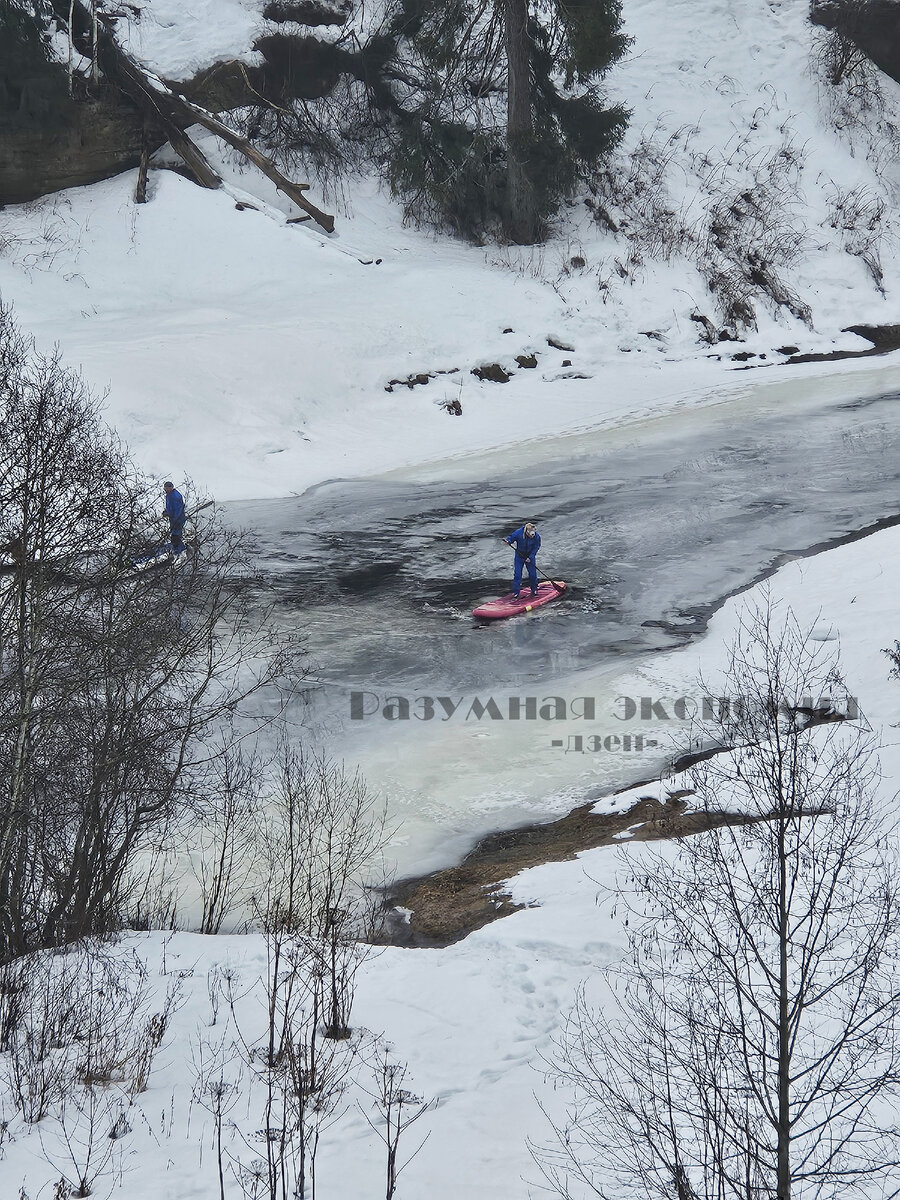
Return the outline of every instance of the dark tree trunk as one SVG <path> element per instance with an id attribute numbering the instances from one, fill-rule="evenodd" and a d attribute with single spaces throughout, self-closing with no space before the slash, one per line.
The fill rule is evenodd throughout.
<path id="1" fill-rule="evenodd" d="M 505 26 L 508 66 L 508 105 L 507 128 L 508 159 L 507 180 L 507 231 L 512 240 L 520 244 L 529 244 L 537 240 L 539 224 L 536 209 L 534 190 L 528 169 L 532 138 L 531 59 L 528 29 L 528 0 L 505 0 Z"/>
<path id="2" fill-rule="evenodd" d="M 794 1032 L 790 1018 L 791 1000 L 791 983 L 789 971 L 789 952 L 792 938 L 790 900 L 795 882 L 789 875 L 789 850 L 787 844 L 786 820 L 779 816 L 777 838 L 778 878 L 779 1003 L 778 1020 L 778 1079 L 777 1088 L 778 1106 L 776 1132 L 776 1200 L 791 1200 L 791 1147 L 792 1125 L 791 1096 L 791 1054 Z M 784 813 L 785 802 L 778 798 Z"/>
<path id="3" fill-rule="evenodd" d="M 145 119 L 160 123 L 173 146 L 200 185 L 212 189 L 220 187 L 222 180 L 184 130 L 192 124 L 199 123 L 226 141 L 251 161 L 276 184 L 278 188 L 328 232 L 334 230 L 334 218 L 315 207 L 303 195 L 309 185 L 296 183 L 283 176 L 269 159 L 229 127 L 175 93 L 156 89 L 137 64 L 119 47 L 109 23 L 100 24 L 97 45 L 100 66 L 108 80 L 129 96 L 144 114 Z M 74 36 L 79 49 L 85 54 L 85 30 L 90 27 L 90 14 L 83 0 L 70 0 L 74 15 Z"/>
<path id="4" fill-rule="evenodd" d="M 146 122 L 144 127 L 138 177 L 135 195 L 135 203 L 146 204 L 147 180 L 150 150 Z"/>

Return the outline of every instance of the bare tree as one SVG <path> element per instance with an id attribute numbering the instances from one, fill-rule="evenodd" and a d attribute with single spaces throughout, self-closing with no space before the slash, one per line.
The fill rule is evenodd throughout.
<path id="1" fill-rule="evenodd" d="M 241 1058 L 249 1074 L 262 1089 L 264 1108 L 263 1121 L 264 1159 L 248 1164 L 236 1158 L 233 1171 L 245 1194 L 273 1200 L 293 1200 L 300 1197 L 315 1200 L 317 1187 L 316 1164 L 323 1131 L 340 1115 L 356 1048 L 346 1041 L 325 1037 L 322 1026 L 321 954 L 305 935 L 276 924 L 266 931 L 267 969 L 261 984 L 267 1017 L 261 1036 L 248 1036 L 237 1015 L 237 1003 L 229 980 L 225 985 Z"/>
<path id="2" fill-rule="evenodd" d="M 219 749 L 245 698 L 283 673 L 289 653 L 274 641 L 236 582 L 248 571 L 239 538 L 224 531 L 213 517 L 194 528 L 193 551 L 175 568 L 136 572 L 135 560 L 156 538 L 158 499 L 101 419 L 100 405 L 78 376 L 64 369 L 58 354 L 44 358 L 18 330 L 8 309 L 0 308 L 0 547 L 7 549 L 0 573 L 0 959 L 110 929 L 121 919 L 129 864 L 146 839 L 203 789 Z"/>
<path id="3" fill-rule="evenodd" d="M 67 1095 L 60 1109 L 54 1138 L 42 1135 L 42 1148 L 47 1159 L 57 1167 L 62 1163 L 62 1178 L 67 1186 L 59 1194 L 81 1199 L 92 1196 L 99 1180 L 112 1172 L 114 1156 L 122 1154 L 120 1142 L 124 1134 L 120 1102 L 102 1088 L 87 1086 Z"/>
<path id="4" fill-rule="evenodd" d="M 225 1158 L 224 1135 L 226 1120 L 239 1101 L 242 1075 L 240 1064 L 236 1067 L 233 1047 L 227 1047 L 224 1038 L 214 1045 L 201 1037 L 195 1045 L 192 1063 L 195 1080 L 192 1099 L 213 1117 L 218 1190 L 220 1200 L 225 1200 Z"/>
<path id="5" fill-rule="evenodd" d="M 573 1097 L 567 1120 L 556 1123 L 556 1143 L 535 1153 L 547 1179 L 563 1197 L 635 1195 L 686 1200 L 830 1197 L 897 1188 L 900 989 L 895 974 L 899 918 L 895 851 L 873 806 L 879 771 L 866 730 L 837 722 L 811 727 L 828 705 L 809 705 L 805 697 L 834 696 L 842 687 L 834 659 L 803 635 L 795 621 L 765 609 L 745 617 L 734 644 L 723 703 L 707 738 L 735 749 L 712 756 L 690 771 L 698 805 L 709 810 L 740 807 L 748 821 L 688 839 L 673 853 L 634 856 L 628 956 L 606 973 L 599 1001 L 590 983 L 581 991 L 558 1047 L 554 1072 Z"/>
<path id="6" fill-rule="evenodd" d="M 385 838 L 384 816 L 360 778 L 325 758 L 298 752 L 285 743 L 281 748 L 275 777 L 256 785 L 265 802 L 257 831 L 258 883 L 252 906 L 266 938 L 267 965 L 260 987 L 267 1017 L 261 1035 L 242 1024 L 231 978 L 222 980 L 241 1059 L 247 1074 L 264 1096 L 264 1145 L 261 1149 L 245 1139 L 254 1161 L 234 1155 L 233 1174 L 245 1195 L 275 1200 L 317 1196 L 317 1159 L 323 1135 L 345 1109 L 351 1069 L 357 1058 L 359 1038 L 351 1038 L 350 1018 L 355 975 L 368 949 L 357 940 L 368 931 L 376 902 L 365 885 L 384 876 L 377 868 Z"/>
<path id="7" fill-rule="evenodd" d="M 189 847 L 191 870 L 200 889 L 202 907 L 199 931 L 206 934 L 219 934 L 225 922 L 244 909 L 255 860 L 255 809 L 259 802 L 258 763 L 255 756 L 245 754 L 240 747 L 226 747 L 213 764 L 214 773 L 207 791 L 197 799 L 188 816 L 184 837 Z"/>
<path id="8" fill-rule="evenodd" d="M 36 1125 L 45 1159 L 63 1173 L 53 1195 L 85 1197 L 94 1193 L 98 1180 L 114 1172 L 120 1177 L 125 1166 L 120 1143 L 131 1131 L 127 1116 L 135 1095 L 147 1088 L 154 1061 L 179 998 L 181 979 L 171 981 L 160 1011 L 149 1011 L 146 967 L 136 955 L 126 955 L 98 940 L 86 938 L 62 951 L 40 951 L 0 965 L 0 1085 L 21 1120 Z"/>
<path id="9" fill-rule="evenodd" d="M 286 745 L 281 750 L 278 777 L 261 824 L 261 857 L 265 872 L 265 891 L 257 899 L 256 907 L 266 931 L 281 929 L 305 938 L 307 946 L 321 957 L 317 974 L 322 989 L 321 1008 L 326 1034 L 336 1038 L 349 1038 L 354 976 L 368 948 L 360 939 L 370 931 L 377 903 L 371 885 L 384 883 L 383 849 L 388 836 L 384 808 L 374 800 L 362 778 L 324 757 L 297 751 Z"/>

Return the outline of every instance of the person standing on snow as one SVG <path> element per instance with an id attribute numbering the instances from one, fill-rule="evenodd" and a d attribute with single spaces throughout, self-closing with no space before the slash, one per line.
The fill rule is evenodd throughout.
<path id="1" fill-rule="evenodd" d="M 521 586 L 523 567 L 527 565 L 532 597 L 538 593 L 538 580 L 535 559 L 541 544 L 541 538 L 533 522 L 527 522 L 503 540 L 509 545 L 514 547 L 516 553 L 514 569 L 513 592 L 515 599 L 519 597 Z"/>
<path id="2" fill-rule="evenodd" d="M 166 481 L 164 485 L 165 499 L 165 508 L 163 514 L 168 518 L 170 525 L 170 537 L 173 554 L 181 554 L 184 550 L 183 532 L 186 520 L 185 505 L 183 497 L 171 481 Z"/>

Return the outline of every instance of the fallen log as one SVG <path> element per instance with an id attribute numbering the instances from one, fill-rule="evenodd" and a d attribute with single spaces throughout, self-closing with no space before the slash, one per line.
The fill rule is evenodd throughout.
<path id="1" fill-rule="evenodd" d="M 113 20 L 103 15 L 98 26 L 94 25 L 91 13 L 82 0 L 53 0 L 56 14 L 82 53 L 89 57 L 95 55 L 104 77 L 130 98 L 143 113 L 146 120 L 161 127 L 172 145 L 201 186 L 212 189 L 221 187 L 221 178 L 185 131 L 190 125 L 199 124 L 222 139 L 250 161 L 275 184 L 278 189 L 329 233 L 334 230 L 334 217 L 315 207 L 303 194 L 310 185 L 292 182 L 280 172 L 272 161 L 242 136 L 214 116 L 175 93 L 143 71 L 119 45 L 116 39 Z"/>
<path id="2" fill-rule="evenodd" d="M 221 186 L 222 180 L 201 151 L 175 122 L 166 122 L 166 128 L 170 144 L 188 167 L 199 185 L 214 191 Z"/>
<path id="3" fill-rule="evenodd" d="M 96 61 L 105 79 L 128 97 L 144 116 L 145 127 L 156 127 L 163 132 L 200 186 L 215 190 L 223 184 L 221 178 L 175 120 L 172 111 L 140 69 L 117 43 L 112 23 L 105 17 L 95 25 L 93 15 L 81 0 L 55 0 L 54 7 L 57 18 L 70 31 L 70 38 L 81 54 Z"/>
<path id="4" fill-rule="evenodd" d="M 138 176 L 135 193 L 135 203 L 144 204 L 147 200 L 147 181 L 149 164 L 150 148 L 147 127 L 145 121 L 144 126 Z"/>
<path id="5" fill-rule="evenodd" d="M 180 113 L 184 118 L 202 126 L 215 134 L 230 145 L 250 161 L 299 207 L 329 233 L 334 231 L 334 217 L 320 210 L 304 197 L 303 193 L 310 185 L 292 182 L 278 171 L 271 159 L 264 155 L 246 139 L 214 117 L 185 99 L 172 93 L 167 93 L 167 98 L 171 101 L 175 111 Z"/>

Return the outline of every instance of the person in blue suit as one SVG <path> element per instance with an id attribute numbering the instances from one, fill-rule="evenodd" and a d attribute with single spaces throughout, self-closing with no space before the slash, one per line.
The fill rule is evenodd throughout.
<path id="1" fill-rule="evenodd" d="M 517 599 L 520 593 L 523 569 L 527 564 L 531 595 L 536 597 L 538 589 L 538 580 L 535 559 L 541 544 L 541 538 L 533 522 L 528 522 L 503 540 L 509 545 L 514 547 L 516 553 L 515 558 L 513 586 L 513 594 Z"/>
<path id="2" fill-rule="evenodd" d="M 177 555 L 184 551 L 183 533 L 186 521 L 185 504 L 183 497 L 171 481 L 166 481 L 164 485 L 165 503 L 164 515 L 169 518 L 170 528 L 170 538 L 173 553 Z"/>

